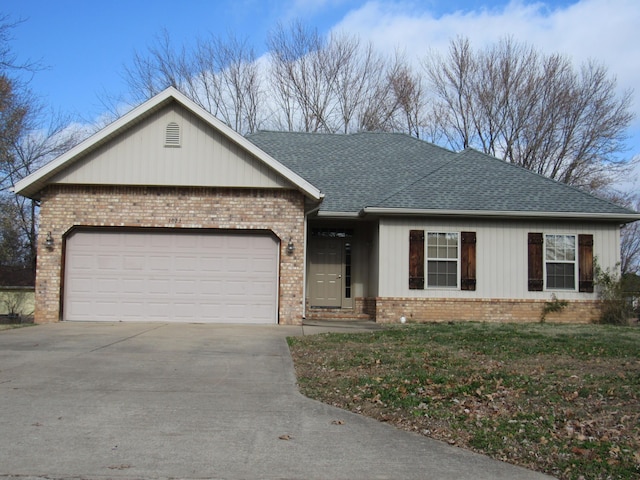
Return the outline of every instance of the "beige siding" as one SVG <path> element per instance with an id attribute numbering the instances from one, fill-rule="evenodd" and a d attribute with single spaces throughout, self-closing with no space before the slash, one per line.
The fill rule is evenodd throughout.
<path id="1" fill-rule="evenodd" d="M 462 221 L 405 219 L 401 220 L 387 219 L 380 222 L 379 254 L 380 272 L 378 297 L 465 298 L 548 299 L 553 291 L 529 292 L 527 288 L 527 232 L 569 234 L 592 234 L 594 238 L 594 255 L 603 268 L 614 268 L 619 260 L 619 227 L 615 224 L 596 224 L 557 222 L 527 222 L 521 221 L 505 222 L 474 220 Z M 409 233 L 413 229 L 435 232 L 477 231 L 477 287 L 475 291 L 462 291 L 458 289 L 439 289 L 409 290 L 408 282 Z M 595 294 L 581 293 L 561 290 L 555 292 L 558 297 L 564 299 L 593 299 Z"/>
<path id="2" fill-rule="evenodd" d="M 262 188 L 291 188 L 291 184 L 264 164 L 185 109 L 173 104 L 160 110 L 126 132 L 90 153 L 53 179 L 52 183 L 75 184 L 150 185 L 185 186 L 255 187 Z M 165 131 L 169 122 L 175 122 L 180 126 L 181 147 L 165 147 Z"/>
<path id="3" fill-rule="evenodd" d="M 379 233 L 380 229 L 377 225 L 371 232 L 371 245 L 369 262 L 370 264 L 369 268 L 368 289 L 368 296 L 373 297 L 380 297 L 379 290 L 379 278 L 380 264 L 382 255 L 380 254 L 376 255 L 376 253 L 381 252 L 380 247 L 380 235 Z"/>

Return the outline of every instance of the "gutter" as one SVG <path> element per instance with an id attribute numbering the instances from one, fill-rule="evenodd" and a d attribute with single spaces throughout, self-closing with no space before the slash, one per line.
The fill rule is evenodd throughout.
<path id="1" fill-rule="evenodd" d="M 534 212 L 512 211 L 490 211 L 468 210 L 446 210 L 424 209 L 413 209 L 370 207 L 365 207 L 356 215 L 362 217 L 368 215 L 399 216 L 434 216 L 487 218 L 540 219 L 567 219 L 586 220 L 617 221 L 623 223 L 628 223 L 640 220 L 640 213 L 618 214 L 600 214 L 577 212 Z"/>

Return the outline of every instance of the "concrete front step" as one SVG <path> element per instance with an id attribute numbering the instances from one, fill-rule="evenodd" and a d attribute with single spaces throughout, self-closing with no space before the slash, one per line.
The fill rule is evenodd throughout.
<path id="1" fill-rule="evenodd" d="M 357 321 L 373 321 L 373 317 L 371 315 L 350 311 L 327 309 L 311 309 L 306 311 L 306 319 L 321 320 L 341 320 L 346 321 L 350 320 Z"/>

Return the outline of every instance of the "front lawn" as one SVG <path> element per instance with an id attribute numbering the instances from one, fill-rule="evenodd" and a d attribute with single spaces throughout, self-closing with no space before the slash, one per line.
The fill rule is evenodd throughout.
<path id="1" fill-rule="evenodd" d="M 291 338 L 289 342 L 301 391 L 309 397 L 468 449 L 565 479 L 640 478 L 640 328 L 591 325 L 460 323 L 393 326 L 381 331 L 353 334 L 328 334 Z"/>

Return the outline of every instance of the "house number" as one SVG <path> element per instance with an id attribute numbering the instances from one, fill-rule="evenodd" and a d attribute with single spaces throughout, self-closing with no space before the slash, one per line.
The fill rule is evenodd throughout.
<path id="1" fill-rule="evenodd" d="M 180 220 L 182 219 L 175 217 L 177 218 L 171 218 L 169 219 L 169 223 L 180 223 Z"/>

